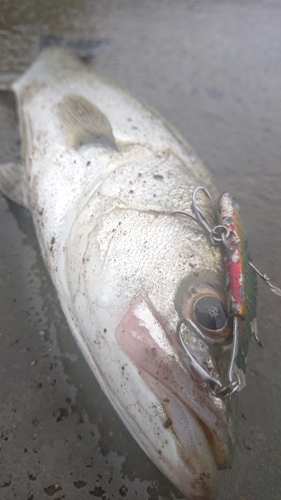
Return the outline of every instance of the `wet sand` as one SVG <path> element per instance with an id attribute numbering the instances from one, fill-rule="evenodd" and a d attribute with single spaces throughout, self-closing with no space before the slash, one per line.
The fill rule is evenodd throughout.
<path id="1" fill-rule="evenodd" d="M 110 40 L 108 47 L 96 57 L 95 66 L 98 71 L 110 77 L 161 113 L 190 143 L 212 173 L 219 190 L 229 190 L 239 202 L 254 262 L 280 285 L 281 210 L 280 195 L 281 167 L 281 29 L 281 7 L 279 2 L 242 2 L 160 0 L 156 1 L 81 1 L 39 2 L 25 0 L 12 9 L 9 1 L 1 1 L 0 27 L 1 61 L 0 84 L 21 73 L 37 55 L 40 36 L 50 34 L 72 37 L 96 37 Z M 53 286 L 43 264 L 29 212 L 0 196 L 0 373 L 0 498 L 5 500 L 60 499 L 115 499 L 170 500 L 183 497 L 157 470 L 133 440 L 105 398 L 76 346 L 59 306 Z M 220 473 L 220 500 L 278 500 L 281 492 L 281 301 L 259 282 L 259 320 L 260 344 L 252 341 L 247 366 L 247 387 L 239 396 L 239 428 L 236 455 L 231 469 Z M 18 153 L 9 147 L 9 138 L 16 133 L 12 115 L 4 114 L 3 101 L 0 100 L 0 140 L 2 160 Z"/>

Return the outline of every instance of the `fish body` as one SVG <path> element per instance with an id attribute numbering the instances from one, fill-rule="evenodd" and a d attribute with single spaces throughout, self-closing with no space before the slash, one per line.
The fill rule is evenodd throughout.
<path id="1" fill-rule="evenodd" d="M 215 395 L 210 388 L 194 371 L 176 333 L 179 317 L 191 317 L 200 324 L 202 297 L 221 305 L 225 319 L 219 328 L 207 325 L 204 332 L 213 339 L 210 344 L 198 339 L 186 328 L 182 336 L 199 363 L 216 378 L 223 379 L 231 348 L 231 321 L 225 309 L 224 274 L 220 249 L 212 245 L 199 225 L 191 218 L 172 215 L 175 210 L 189 211 L 193 190 L 202 183 L 215 195 L 216 191 L 206 170 L 189 146 L 154 113 L 128 94 L 88 68 L 66 49 L 54 47 L 44 51 L 26 73 L 13 84 L 12 88 L 17 98 L 22 144 L 23 165 L 17 166 L 3 166 L 0 183 L 5 193 L 31 210 L 45 263 L 55 285 L 62 308 L 77 342 L 106 395 L 130 432 L 158 468 L 191 500 L 215 500 L 217 493 L 217 469 L 229 467 L 235 443 L 236 395 L 223 400 Z M 234 368 L 240 373 L 246 353 L 254 307 L 254 298 L 239 332 L 242 345 Z M 199 202 L 200 208 L 212 221 L 215 215 L 208 200 L 201 196 Z M 217 329 L 220 342 L 216 345 Z M 221 337 L 227 340 L 221 345 Z"/>

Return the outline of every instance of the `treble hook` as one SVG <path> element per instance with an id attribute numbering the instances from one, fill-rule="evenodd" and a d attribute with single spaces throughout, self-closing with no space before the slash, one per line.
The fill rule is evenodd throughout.
<path id="1" fill-rule="evenodd" d="M 231 354 L 227 371 L 227 383 L 224 385 L 218 380 L 210 375 L 197 361 L 188 348 L 182 337 L 181 326 L 183 325 L 191 327 L 192 333 L 206 344 L 209 344 L 201 331 L 191 319 L 184 317 L 178 321 L 176 330 L 182 346 L 189 358 L 193 369 L 202 380 L 209 385 L 211 391 L 216 397 L 220 397 L 222 400 L 230 396 L 235 392 L 240 390 L 241 382 L 239 375 L 233 371 L 234 363 L 238 349 L 238 319 L 235 315 L 233 319 L 233 338 Z"/>
<path id="2" fill-rule="evenodd" d="M 208 221 L 199 207 L 197 206 L 196 201 L 196 196 L 198 192 L 200 190 L 204 192 L 214 206 L 214 202 L 212 197 L 208 190 L 202 186 L 199 186 L 193 190 L 192 197 L 192 202 L 190 206 L 191 209 L 194 215 L 182 210 L 176 210 L 171 212 L 171 215 L 177 215 L 175 214 L 183 215 L 187 216 L 191 218 L 200 225 L 204 229 L 208 236 L 212 233 L 212 229 Z"/>
<path id="3" fill-rule="evenodd" d="M 199 186 L 193 190 L 192 198 L 191 209 L 194 214 L 197 221 L 205 231 L 209 237 L 212 232 L 212 228 L 207 219 L 201 210 L 197 205 L 196 202 L 196 198 L 197 194 L 199 191 L 203 191 L 206 196 L 208 197 L 214 207 L 214 201 L 209 191 L 205 188 L 201 186 Z"/>
<path id="4" fill-rule="evenodd" d="M 187 216 L 192 219 L 200 225 L 203 229 L 207 235 L 212 244 L 216 246 L 225 241 L 225 239 L 230 235 L 229 229 L 227 226 L 220 224 L 213 227 L 211 225 L 200 208 L 197 206 L 196 197 L 198 192 L 201 191 L 206 195 L 215 209 L 215 204 L 213 198 L 208 189 L 202 186 L 199 186 L 193 190 L 192 197 L 192 201 L 190 207 L 193 213 L 193 215 L 185 211 L 179 210 L 171 212 L 171 215 L 183 215 Z"/>
<path id="5" fill-rule="evenodd" d="M 207 188 L 200 186 L 195 188 L 193 192 L 192 198 L 191 209 L 195 216 L 196 220 L 201 226 L 204 230 L 209 238 L 210 242 L 215 246 L 219 245 L 220 243 L 224 243 L 229 236 L 230 232 L 229 228 L 225 225 L 219 224 L 213 227 L 210 225 L 207 219 L 201 210 L 196 203 L 196 196 L 199 191 L 203 191 L 208 198 L 211 202 L 215 211 L 215 203 L 210 193 Z"/>

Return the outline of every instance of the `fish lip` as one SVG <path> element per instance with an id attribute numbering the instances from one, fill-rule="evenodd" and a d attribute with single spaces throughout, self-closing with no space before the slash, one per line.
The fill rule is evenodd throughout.
<path id="1" fill-rule="evenodd" d="M 187 400 L 181 397 L 180 392 L 171 391 L 174 397 L 183 404 L 195 420 L 201 429 L 209 445 L 215 461 L 219 469 L 225 469 L 230 467 L 234 453 L 234 449 L 236 442 L 236 435 L 232 438 L 231 434 L 223 421 L 222 413 L 217 410 L 218 406 L 224 407 L 226 402 L 212 392 L 210 386 L 203 381 L 192 368 L 192 366 L 183 359 L 186 355 L 178 338 L 173 331 L 169 328 L 167 324 L 154 309 L 155 318 L 159 322 L 177 353 L 184 370 L 190 374 L 193 382 L 198 388 L 201 387 L 204 392 L 204 397 L 206 397 L 210 407 L 217 420 L 221 422 L 221 425 L 224 430 L 222 441 L 227 442 L 231 444 L 227 454 L 224 455 L 224 460 L 221 460 L 215 450 L 216 435 L 213 429 L 202 419 L 200 411 L 190 404 L 188 404 Z M 161 384 L 161 380 L 157 379 L 158 383 Z"/>
<path id="2" fill-rule="evenodd" d="M 214 432 L 203 420 L 200 414 L 199 409 L 197 410 L 183 398 L 180 397 L 180 393 L 173 390 L 164 382 L 160 379 L 156 377 L 150 372 L 146 370 L 150 377 L 154 379 L 156 383 L 162 386 L 162 388 L 170 393 L 174 399 L 184 406 L 190 415 L 196 422 L 200 428 L 208 444 L 213 457 L 216 464 L 219 469 L 224 469 L 228 468 L 231 464 L 232 459 L 234 451 L 234 446 L 231 447 L 228 453 L 224 455 L 223 459 L 218 456 L 218 453 L 215 452 L 216 446 L 215 448 L 216 437 Z M 191 368 L 185 367 L 189 371 L 194 381 L 196 377 L 199 383 L 200 383 L 200 379 L 194 375 Z M 230 438 L 229 434 L 226 429 L 226 431 L 224 434 L 224 440 L 229 442 Z M 219 419 L 219 415 L 216 413 L 216 419 Z M 171 418 L 170 417 L 167 411 L 167 419 Z"/>

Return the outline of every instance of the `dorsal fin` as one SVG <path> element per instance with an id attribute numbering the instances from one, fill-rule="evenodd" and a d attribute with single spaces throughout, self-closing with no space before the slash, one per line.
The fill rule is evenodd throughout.
<path id="1" fill-rule="evenodd" d="M 40 40 L 40 51 L 53 47 L 62 47 L 66 48 L 70 50 L 78 56 L 81 60 L 86 62 L 91 60 L 105 48 L 109 45 L 110 41 L 107 39 L 92 38 L 82 39 L 74 39 L 65 37 L 61 37 L 53 35 L 43 35 Z"/>
<path id="2" fill-rule="evenodd" d="M 117 148 L 112 131 L 111 125 L 106 117 L 98 108 L 85 98 L 79 95 L 73 94 L 64 97 L 58 104 L 58 114 L 61 126 L 71 147 L 79 148 L 84 145 L 93 145 L 97 147 L 102 147 L 108 149 L 113 149 L 117 150 Z"/>

